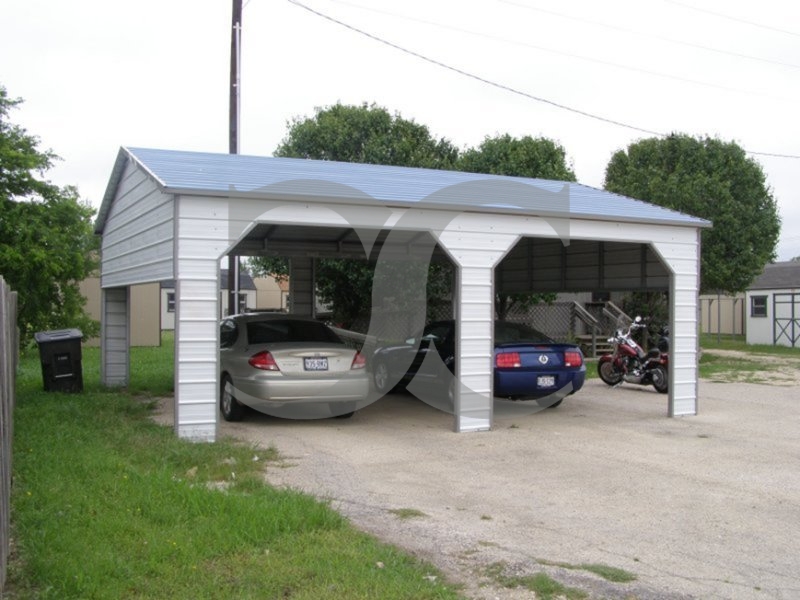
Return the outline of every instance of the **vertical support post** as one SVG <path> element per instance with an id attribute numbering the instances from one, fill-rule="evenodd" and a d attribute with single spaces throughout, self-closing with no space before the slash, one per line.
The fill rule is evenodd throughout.
<path id="1" fill-rule="evenodd" d="M 456 317 L 457 330 L 456 345 L 456 384 L 453 391 L 454 413 L 454 428 L 455 432 L 484 431 L 492 428 L 494 402 L 493 381 L 495 298 L 495 268 L 519 240 L 518 235 L 494 233 L 488 240 L 485 236 L 460 230 L 455 220 L 438 238 L 439 245 L 446 250 L 457 267 L 455 288 L 457 292 Z"/>
<path id="2" fill-rule="evenodd" d="M 458 432 L 483 431 L 491 429 L 493 418 L 493 377 L 494 294 L 493 267 L 459 266 L 456 277 L 459 299 L 457 312 L 458 334 L 456 341 L 456 381 L 460 383 L 454 393 L 454 430 Z"/>
<path id="3" fill-rule="evenodd" d="M 129 287 L 107 288 L 101 290 L 101 382 L 106 386 L 115 387 L 128 385 L 130 374 L 130 316 Z"/>
<path id="4" fill-rule="evenodd" d="M 219 308 L 218 283 L 219 274 L 218 259 L 201 260 L 193 258 L 184 261 L 180 259 L 176 281 L 175 342 L 175 430 L 179 437 L 197 441 L 215 442 L 217 429 L 218 376 L 219 372 L 218 351 Z M 191 262 L 191 274 L 180 276 L 182 269 L 188 271 L 187 262 Z"/>
<path id="5" fill-rule="evenodd" d="M 315 300 L 314 287 L 315 283 L 314 264 L 314 259 L 305 257 L 292 257 L 290 260 L 289 291 L 289 313 L 301 316 L 314 317 L 316 312 L 315 309 Z"/>

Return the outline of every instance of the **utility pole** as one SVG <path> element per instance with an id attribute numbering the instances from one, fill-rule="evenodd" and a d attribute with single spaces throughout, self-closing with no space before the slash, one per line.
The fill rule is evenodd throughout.
<path id="1" fill-rule="evenodd" d="M 240 68 L 242 21 L 242 0 L 233 0 L 232 11 L 230 67 L 229 110 L 229 154 L 239 154 L 240 90 Z M 238 310 L 239 286 L 239 263 L 238 256 L 228 255 L 228 315 L 236 314 Z"/>

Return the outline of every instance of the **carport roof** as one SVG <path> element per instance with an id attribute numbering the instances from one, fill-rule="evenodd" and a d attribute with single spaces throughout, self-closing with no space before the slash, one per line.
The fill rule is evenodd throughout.
<path id="1" fill-rule="evenodd" d="M 97 219 L 96 232 L 102 233 L 106 217 L 128 161 L 133 161 L 149 174 L 164 193 L 263 198 L 272 198 L 371 203 L 402 207 L 415 206 L 451 210 L 564 217 L 701 227 L 711 226 L 709 221 L 578 183 L 427 169 L 314 160 L 122 147 L 119 152 Z M 568 211 L 553 208 L 555 194 L 568 192 Z M 532 195 L 520 194 L 520 185 L 532 187 Z M 498 186 L 497 182 L 506 182 L 507 186 Z"/>

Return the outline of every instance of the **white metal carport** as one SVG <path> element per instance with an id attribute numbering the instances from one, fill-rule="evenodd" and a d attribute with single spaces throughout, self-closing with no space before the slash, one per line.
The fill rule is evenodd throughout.
<path id="1" fill-rule="evenodd" d="M 508 291 L 554 291 L 606 289 L 668 289 L 670 293 L 672 338 L 669 405 L 670 416 L 697 413 L 698 296 L 701 228 L 709 225 L 707 221 L 579 184 L 444 171 L 319 161 L 145 149 L 121 148 L 97 219 L 96 232 L 102 236 L 102 380 L 107 386 L 126 386 L 129 376 L 129 286 L 174 278 L 176 285 L 175 382 L 175 426 L 179 437 L 214 441 L 217 432 L 219 279 L 219 260 L 228 253 L 291 255 L 293 312 L 309 314 L 313 308 L 313 257 L 399 253 L 427 260 L 432 252 L 444 252 L 456 267 L 456 318 L 459 324 L 457 373 L 462 383 L 455 397 L 455 431 L 488 430 L 492 424 L 492 351 L 495 287 Z"/>

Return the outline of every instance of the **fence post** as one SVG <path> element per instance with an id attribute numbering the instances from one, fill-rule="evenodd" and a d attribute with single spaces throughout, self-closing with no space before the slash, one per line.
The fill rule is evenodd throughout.
<path id="1" fill-rule="evenodd" d="M 5 585 L 10 546 L 10 504 L 12 464 L 13 411 L 15 400 L 15 385 L 19 346 L 17 328 L 17 294 L 10 290 L 0 275 L 0 595 L 2 595 Z"/>

